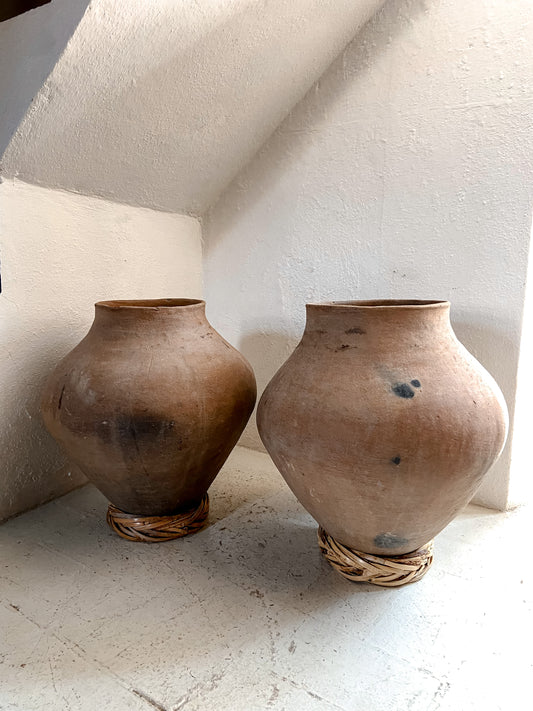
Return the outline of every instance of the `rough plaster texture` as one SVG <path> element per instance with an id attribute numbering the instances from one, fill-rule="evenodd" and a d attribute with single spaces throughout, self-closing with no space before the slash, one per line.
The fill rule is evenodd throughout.
<path id="1" fill-rule="evenodd" d="M 193 218 L 115 204 L 100 200 L 32 186 L 16 181 L 4 181 L 0 187 L 0 247 L 2 255 L 2 293 L 0 297 L 0 410 L 3 414 L 0 426 L 0 450 L 2 454 L 0 502 L 0 520 L 50 499 L 83 481 L 79 474 L 71 474 L 53 441 L 45 431 L 38 411 L 39 399 L 44 380 L 59 360 L 84 336 L 92 322 L 94 301 L 109 298 L 144 298 L 166 296 L 200 296 L 202 291 L 201 270 L 201 234 L 199 222 Z"/>
<path id="2" fill-rule="evenodd" d="M 1 173 L 35 183 L 176 212 L 201 213 L 224 188 L 384 0 L 269 0 L 199 0 L 147 2 L 143 0 L 96 0 L 92 2 L 58 63 L 36 98 L 3 156 Z M 15 27 L 11 42 L 19 41 L 19 27 Z"/>
<path id="3" fill-rule="evenodd" d="M 533 23 L 528 0 L 505 3 L 488 0 L 480 2 L 391 0 L 307 95 L 228 190 L 209 215 L 205 235 L 205 285 L 209 319 L 245 354 L 255 368 L 260 391 L 295 345 L 303 329 L 305 302 L 335 299 L 376 298 L 448 298 L 452 303 L 452 320 L 459 338 L 499 382 L 513 413 L 530 230 L 533 176 L 532 73 Z M 509 446 L 478 492 L 477 501 L 495 507 L 506 507 L 510 453 Z M 250 425 L 243 441 L 247 446 L 260 447 L 255 427 Z"/>
<path id="4" fill-rule="evenodd" d="M 533 501 L 533 479 L 531 471 L 531 404 L 533 400 L 533 382 L 531 376 L 531 365 L 533 361 L 533 250 L 530 249 L 529 256 L 526 288 L 524 306 L 522 336 L 519 357 L 514 424 L 514 434 L 511 452 L 511 472 L 509 496 L 509 503 L 510 507 Z"/>
<path id="5" fill-rule="evenodd" d="M 3 153 L 34 98 L 41 88 L 61 55 L 87 7 L 90 0 L 55 0 L 49 6 L 38 8 L 0 24 L 0 158 Z"/>

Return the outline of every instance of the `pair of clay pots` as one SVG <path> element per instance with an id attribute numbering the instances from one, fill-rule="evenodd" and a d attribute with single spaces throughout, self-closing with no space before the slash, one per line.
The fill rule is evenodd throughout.
<path id="1" fill-rule="evenodd" d="M 503 398 L 495 382 L 457 340 L 450 325 L 448 301 L 368 301 L 307 305 L 307 324 L 300 344 L 268 385 L 258 407 L 258 426 L 263 442 L 291 489 L 320 525 L 319 543 L 328 560 L 349 578 L 393 586 L 418 579 L 431 563 L 430 541 L 470 499 L 504 445 L 508 417 Z M 107 520 L 120 535 L 135 540 L 165 540 L 197 530 L 207 518 L 207 490 L 243 431 L 255 404 L 256 386 L 251 366 L 207 322 L 203 300 L 164 299 L 149 301 L 113 301 L 96 303 L 96 317 L 87 337 L 57 366 L 46 387 L 41 410 L 47 427 L 69 456 L 111 502 Z"/>

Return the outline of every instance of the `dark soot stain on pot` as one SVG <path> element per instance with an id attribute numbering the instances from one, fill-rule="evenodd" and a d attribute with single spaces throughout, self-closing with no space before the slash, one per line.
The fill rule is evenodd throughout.
<path id="1" fill-rule="evenodd" d="M 377 535 L 374 539 L 374 543 L 377 547 L 385 549 L 395 548 L 404 546 L 408 543 L 407 539 L 401 536 L 389 532 L 385 532 Z"/>
<path id="2" fill-rule="evenodd" d="M 98 436 L 105 442 L 112 441 L 118 434 L 118 439 L 123 445 L 126 450 L 131 449 L 132 442 L 136 448 L 141 440 L 145 444 L 157 441 L 160 437 L 167 437 L 173 433 L 175 422 L 162 420 L 156 417 L 133 417 L 126 415 L 98 423 L 95 428 Z M 175 438 L 179 440 L 181 446 L 181 438 Z"/>
<path id="3" fill-rule="evenodd" d="M 356 327 L 348 329 L 344 332 L 347 334 L 353 334 L 362 335 L 366 334 L 366 331 L 360 328 Z"/>
<path id="4" fill-rule="evenodd" d="M 399 456 L 395 456 L 390 460 L 393 464 L 397 466 L 398 465 L 401 463 L 401 457 Z"/>
<path id="5" fill-rule="evenodd" d="M 411 379 L 411 384 L 413 387 L 420 388 L 421 386 L 421 384 L 419 380 L 417 379 L 413 379 L 412 381 Z"/>
<path id="6" fill-rule="evenodd" d="M 405 383 L 398 383 L 392 386 L 392 390 L 396 396 L 406 399 L 414 398 L 415 393 L 413 389 L 411 388 L 409 384 Z"/>

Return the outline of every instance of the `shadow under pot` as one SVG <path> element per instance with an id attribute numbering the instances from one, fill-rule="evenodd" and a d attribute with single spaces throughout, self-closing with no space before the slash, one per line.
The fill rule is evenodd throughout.
<path id="1" fill-rule="evenodd" d="M 105 301 L 96 303 L 94 323 L 86 336 L 58 365 L 46 384 L 41 407 L 45 425 L 70 458 L 111 502 L 107 518 L 110 525 L 119 535 L 134 541 L 156 542 L 185 535 L 201 528 L 208 514 L 208 489 L 242 433 L 255 404 L 256 386 L 253 372 L 247 361 L 215 331 L 205 317 L 205 301 L 189 299 L 160 299 L 156 300 Z"/>
<path id="2" fill-rule="evenodd" d="M 306 327 L 299 345 L 267 386 L 258 406 L 257 421 L 262 441 L 292 491 L 319 524 L 319 545 L 327 560 L 348 579 L 393 587 L 420 579 L 432 562 L 432 539 L 466 506 L 504 446 L 508 424 L 506 404 L 496 382 L 461 344 L 452 330 L 449 317 L 450 304 L 445 301 L 389 301 L 336 302 L 307 305 Z"/>

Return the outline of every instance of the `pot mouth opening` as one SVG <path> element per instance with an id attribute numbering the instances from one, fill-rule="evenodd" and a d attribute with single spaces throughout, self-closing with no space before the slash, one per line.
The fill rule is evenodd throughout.
<path id="1" fill-rule="evenodd" d="M 376 299 L 374 300 L 333 301 L 332 302 L 314 303 L 306 304 L 310 307 L 348 307 L 376 309 L 383 308 L 411 308 L 415 309 L 426 308 L 440 308 L 451 305 L 445 300 L 396 299 Z"/>
<path id="2" fill-rule="evenodd" d="M 176 298 L 164 298 L 162 299 L 119 300 L 109 300 L 97 302 L 94 306 L 112 309 L 121 309 L 125 308 L 140 309 L 153 308 L 157 309 L 161 308 L 192 307 L 205 304 L 205 301 L 198 299 Z"/>

